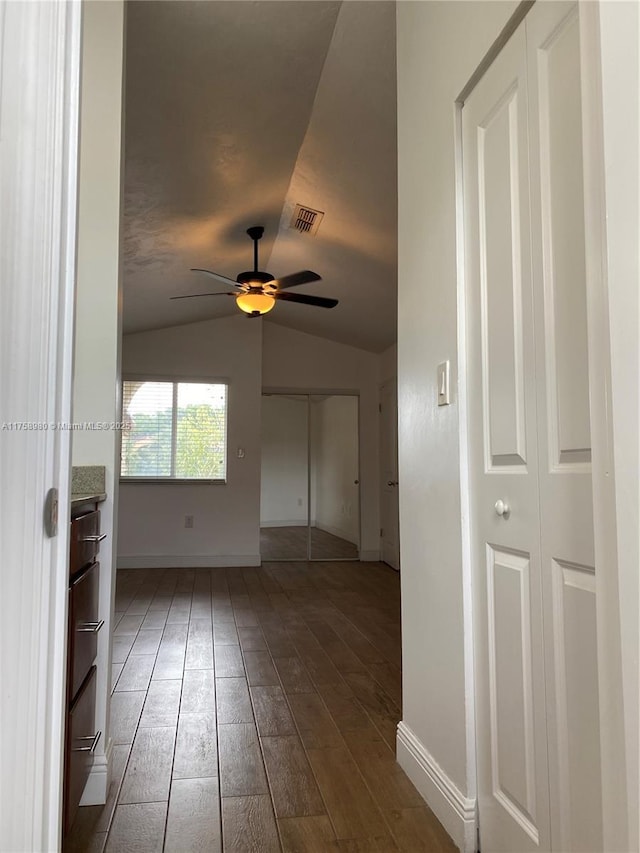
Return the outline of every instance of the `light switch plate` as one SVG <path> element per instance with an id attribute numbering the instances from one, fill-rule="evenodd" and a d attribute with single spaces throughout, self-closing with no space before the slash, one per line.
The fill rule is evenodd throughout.
<path id="1" fill-rule="evenodd" d="M 450 396 L 450 363 L 448 359 L 447 361 L 440 363 L 437 368 L 437 380 L 438 406 L 449 405 L 451 401 Z"/>

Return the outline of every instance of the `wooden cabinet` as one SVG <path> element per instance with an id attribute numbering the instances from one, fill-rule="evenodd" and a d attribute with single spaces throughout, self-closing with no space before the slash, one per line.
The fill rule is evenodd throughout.
<path id="1" fill-rule="evenodd" d="M 68 695 L 70 702 L 76 696 L 92 665 L 97 653 L 97 635 L 103 624 L 103 620 L 98 620 L 99 592 L 99 562 L 93 562 L 72 581 L 69 592 L 69 664 Z"/>
<path id="2" fill-rule="evenodd" d="M 69 708 L 67 720 L 67 740 L 65 778 L 65 833 L 69 830 L 79 804 L 85 785 L 93 764 L 93 753 L 102 733 L 95 731 L 96 667 L 91 666 L 85 679 Z"/>
<path id="3" fill-rule="evenodd" d="M 85 504 L 72 511 L 70 546 L 69 579 L 67 695 L 67 718 L 65 742 L 64 829 L 65 836 L 71 827 L 92 767 L 94 751 L 101 737 L 95 726 L 96 672 L 95 660 L 97 652 L 98 634 L 104 623 L 99 617 L 99 564 L 96 559 L 100 541 L 106 537 L 100 534 L 100 513 L 95 504 Z"/>

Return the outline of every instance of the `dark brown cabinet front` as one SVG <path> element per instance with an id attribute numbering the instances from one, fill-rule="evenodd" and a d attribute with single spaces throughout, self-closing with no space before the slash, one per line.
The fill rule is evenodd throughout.
<path id="1" fill-rule="evenodd" d="M 68 641 L 67 694 L 68 709 L 65 744 L 64 835 L 68 834 L 74 819 L 93 764 L 94 751 L 102 736 L 95 726 L 97 669 L 94 664 L 98 647 L 98 634 L 103 624 L 99 617 L 99 582 L 100 566 L 96 559 L 100 541 L 105 537 L 100 534 L 100 513 L 95 504 L 82 507 L 72 519 L 70 536 Z"/>
<path id="2" fill-rule="evenodd" d="M 70 642 L 69 655 L 70 666 L 69 681 L 69 698 L 73 700 L 97 655 L 98 632 L 102 626 L 102 622 L 98 620 L 99 608 L 99 563 L 95 562 L 80 575 L 72 584 L 70 589 L 69 626 L 69 638 Z"/>
<path id="3" fill-rule="evenodd" d="M 69 830 L 72 823 L 93 763 L 93 754 L 101 736 L 95 729 L 96 667 L 92 666 L 86 679 L 70 708 L 67 721 L 66 778 L 65 821 L 65 833 Z"/>

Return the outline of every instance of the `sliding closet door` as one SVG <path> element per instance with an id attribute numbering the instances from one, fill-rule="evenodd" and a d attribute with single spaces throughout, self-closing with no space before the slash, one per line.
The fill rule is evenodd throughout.
<path id="1" fill-rule="evenodd" d="M 318 395 L 310 397 L 310 476 L 311 560 L 357 559 L 359 555 L 360 512 L 359 489 L 358 397 L 343 395 Z"/>
<path id="2" fill-rule="evenodd" d="M 261 454 L 261 560 L 308 560 L 308 524 L 309 507 L 308 498 L 309 489 L 308 472 L 309 440 L 308 395 L 263 395 L 262 401 Z"/>

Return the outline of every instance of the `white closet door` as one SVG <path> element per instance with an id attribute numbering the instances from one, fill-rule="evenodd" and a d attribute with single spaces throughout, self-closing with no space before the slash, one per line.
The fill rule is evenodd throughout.
<path id="1" fill-rule="evenodd" d="M 579 8 L 574 2 L 537 3 L 470 97 L 463 110 L 463 145 L 470 378 L 472 533 L 475 563 L 476 669 L 478 682 L 479 794 L 481 841 L 484 853 L 538 849 L 580 853 L 603 850 L 589 401 L 580 68 Z"/>
<path id="2" fill-rule="evenodd" d="M 537 371 L 538 439 L 543 583 L 553 849 L 569 853 L 596 853 L 603 849 L 593 527 L 585 259 L 579 19 L 576 3 L 536 3 L 526 19 L 528 65 L 533 277 Z"/>
<path id="3" fill-rule="evenodd" d="M 463 151 L 467 288 L 472 542 L 475 567 L 474 604 L 477 693 L 478 773 L 481 846 L 486 853 L 550 850 L 550 832 L 543 640 L 535 363 L 532 299 L 525 28 L 521 25 L 469 97 L 463 109 Z"/>

